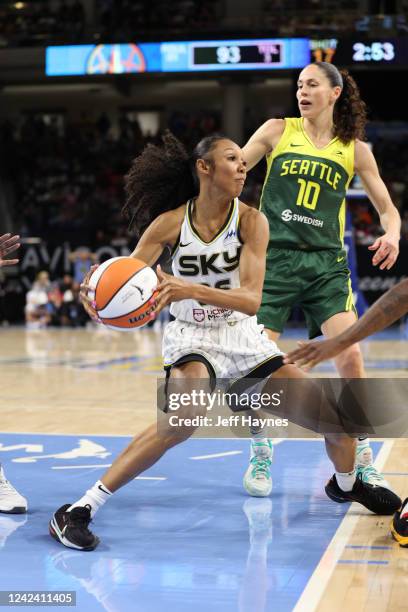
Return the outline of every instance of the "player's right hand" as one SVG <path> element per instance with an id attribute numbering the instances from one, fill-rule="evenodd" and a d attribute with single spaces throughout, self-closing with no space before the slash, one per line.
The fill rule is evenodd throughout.
<path id="1" fill-rule="evenodd" d="M 309 370 L 321 362 L 334 357 L 342 351 L 343 347 L 334 339 L 327 339 L 329 340 L 304 342 L 302 341 L 298 341 L 298 348 L 290 352 L 285 356 L 284 361 L 285 364 L 295 363 L 299 367 L 305 370 Z"/>
<path id="2" fill-rule="evenodd" d="M 92 320 L 98 323 L 101 323 L 101 321 L 96 310 L 96 303 L 94 300 L 94 289 L 89 286 L 89 281 L 93 273 L 97 268 L 99 264 L 94 264 L 89 270 L 83 280 L 80 286 L 80 290 L 79 297 L 82 304 L 85 310 Z M 93 295 L 92 299 L 89 296 L 89 294 Z"/>

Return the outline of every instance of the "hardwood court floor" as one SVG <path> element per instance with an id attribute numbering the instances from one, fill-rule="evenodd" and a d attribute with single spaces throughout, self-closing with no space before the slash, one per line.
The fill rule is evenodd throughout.
<path id="1" fill-rule="evenodd" d="M 0 359 L 0 405 L 1 431 L 69 434 L 134 435 L 156 419 L 156 378 L 162 375 L 160 354 L 161 334 L 143 330 L 135 333 L 119 334 L 104 329 L 27 331 L 21 328 L 0 329 L 1 354 Z M 376 517 L 352 506 L 320 563 L 296 609 L 303 610 L 335 611 L 344 609 L 378 611 L 408 610 L 408 549 L 399 548 L 389 537 L 389 517 Z M 369 377 L 408 377 L 408 341 L 393 339 L 367 341 L 362 345 Z M 408 496 L 408 444 L 406 439 L 386 442 L 380 452 L 380 466 L 391 484 L 402 497 Z M 286 351 L 295 345 L 295 339 L 284 339 L 279 344 Z M 315 375 L 332 376 L 334 371 L 325 365 Z"/>

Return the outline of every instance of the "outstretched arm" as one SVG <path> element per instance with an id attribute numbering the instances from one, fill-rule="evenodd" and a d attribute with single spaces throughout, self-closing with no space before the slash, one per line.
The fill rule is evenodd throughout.
<path id="1" fill-rule="evenodd" d="M 372 262 L 374 266 L 380 264 L 380 270 L 386 269 L 389 270 L 394 264 L 398 256 L 399 251 L 400 229 L 401 223 L 398 211 L 392 202 L 390 195 L 379 173 L 376 161 L 368 145 L 358 140 L 355 147 L 355 171 L 360 177 L 367 195 L 379 214 L 381 225 L 385 233 L 376 240 L 368 249 L 375 251 Z"/>
<path id="2" fill-rule="evenodd" d="M 247 169 L 249 170 L 253 168 L 262 158 L 270 153 L 276 145 L 283 133 L 285 126 L 285 121 L 282 119 L 270 119 L 263 124 L 250 138 L 243 148 L 243 156 L 247 163 Z"/>
<path id="3" fill-rule="evenodd" d="M 327 359 L 334 357 L 353 344 L 389 326 L 408 312 L 408 278 L 392 288 L 370 307 L 362 317 L 346 330 L 334 338 L 318 342 L 300 342 L 298 348 L 288 353 L 285 359 L 285 363 L 295 362 L 300 366 L 308 369 Z"/>

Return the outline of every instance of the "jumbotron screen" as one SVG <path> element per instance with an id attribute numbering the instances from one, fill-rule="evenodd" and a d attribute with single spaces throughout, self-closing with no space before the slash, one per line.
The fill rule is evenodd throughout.
<path id="1" fill-rule="evenodd" d="M 280 39 L 253 39 L 206 41 L 192 41 L 86 45 L 52 46 L 46 48 L 46 75 L 50 77 L 155 72 L 184 72 L 239 71 L 245 70 L 260 71 L 301 68 L 310 62 L 317 61 L 332 62 L 339 66 L 355 67 L 360 66 L 366 68 L 380 65 L 397 66 L 408 66 L 408 40 L 399 38 L 363 40 L 356 38 L 334 39 L 284 38 Z"/>
<path id="2" fill-rule="evenodd" d="M 310 47 L 309 40 L 305 38 L 290 39 L 229 40 L 215 41 L 195 41 L 144 43 L 56 46 L 46 47 L 46 76 L 64 76 L 155 72 L 193 72 L 239 70 L 264 70 L 302 68 L 310 59 Z"/>

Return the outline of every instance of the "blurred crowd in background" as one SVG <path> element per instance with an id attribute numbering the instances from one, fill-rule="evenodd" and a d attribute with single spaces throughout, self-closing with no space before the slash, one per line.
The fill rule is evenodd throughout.
<path id="1" fill-rule="evenodd" d="M 6 291 L 25 293 L 25 318 L 28 326 L 68 325 L 83 326 L 89 320 L 79 304 L 79 283 L 95 259 L 93 254 L 109 244 L 121 253 L 134 247 L 136 241 L 121 213 L 124 200 L 123 179 L 132 161 L 148 143 L 160 142 L 163 129 L 168 128 L 182 141 L 190 152 L 201 138 L 223 130 L 222 98 L 214 106 L 220 110 L 198 109 L 206 103 L 201 99 L 195 110 L 169 110 L 178 108 L 174 102 L 156 112 L 157 128 L 148 129 L 136 119 L 137 112 L 117 111 L 102 112 L 99 116 L 86 110 L 69 113 L 65 107 L 52 111 L 40 111 L 28 102 L 26 111 L 13 115 L 13 119 L 0 119 L 0 210 L 9 227 L 18 232 L 27 243 L 32 238 L 52 252 L 59 248 L 71 253 L 69 265 L 47 267 L 47 261 L 33 262 L 20 287 L 10 276 Z M 390 36 L 405 36 L 408 32 L 408 0 L 251 0 L 174 0 L 171 4 L 166 0 L 30 0 L 18 2 L 0 2 L 0 47 L 44 47 L 49 44 L 63 44 L 190 39 L 208 37 L 335 37 L 349 37 L 358 32 L 359 39 Z M 384 105 L 390 112 L 368 125 L 367 139 L 372 145 L 382 176 L 402 217 L 402 242 L 408 242 L 408 150 L 405 144 L 408 136 L 408 123 L 383 119 L 404 116 L 405 109 L 395 108 L 395 100 Z M 351 184 L 355 195 L 350 201 L 356 245 L 369 245 L 382 233 L 377 215 L 356 181 Z M 262 162 L 249 173 L 241 200 L 258 208 L 266 166 Z M 267 117 L 253 105 L 245 110 L 244 142 Z M 129 92 L 123 81 L 115 80 L 124 101 Z M 293 116 L 293 109 L 280 108 L 280 116 Z M 17 54 L 31 51 L 13 50 Z"/>
<path id="2" fill-rule="evenodd" d="M 408 8 L 406 0 L 255 0 L 251 3 L 240 3 L 227 0 L 172 0 L 171 11 L 167 0 L 59 0 L 29 0 L 16 2 L 5 1 L 0 8 L 0 46 L 29 46 L 47 44 L 94 42 L 102 39 L 106 42 L 122 42 L 133 39 L 135 32 L 140 32 L 138 39 L 146 40 L 165 34 L 168 40 L 186 33 L 201 32 L 210 35 L 233 30 L 238 34 L 241 30 L 265 33 L 269 36 L 334 36 L 338 34 L 349 35 L 354 31 L 369 36 L 406 34 L 408 30 Z"/>
<path id="3" fill-rule="evenodd" d="M 45 239 L 55 245 L 69 242 L 72 247 L 87 245 L 94 250 L 106 244 L 126 244 L 132 240 L 121 212 L 124 200 L 123 178 L 132 160 L 147 143 L 160 140 L 160 133 L 143 135 L 137 120 L 131 121 L 124 115 L 116 119 L 120 131 L 114 137 L 111 126 L 113 119 L 104 113 L 93 123 L 85 114 L 77 124 L 67 124 L 62 128 L 50 122 L 46 123 L 41 116 L 26 116 L 18 126 L 5 121 L 0 127 L 0 158 L 3 180 L 7 180 L 13 195 L 14 225 L 23 237 L 33 236 Z M 408 191 L 406 185 L 408 170 L 408 150 L 404 143 L 404 128 L 397 124 L 392 131 L 389 122 L 384 130 L 376 123 L 370 125 L 368 136 L 370 140 L 384 180 L 403 218 L 402 239 L 408 241 Z M 216 113 L 203 111 L 194 113 L 175 112 L 168 120 L 168 126 L 189 150 L 203 137 L 220 129 L 221 118 Z M 352 201 L 352 209 L 357 244 L 368 244 L 381 233 L 378 218 L 372 206 L 365 199 Z M 261 164 L 249 173 L 242 200 L 253 206 L 258 206 L 265 168 Z"/>

